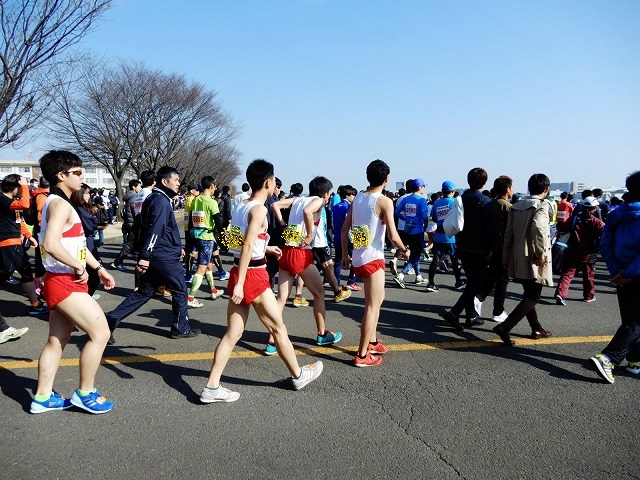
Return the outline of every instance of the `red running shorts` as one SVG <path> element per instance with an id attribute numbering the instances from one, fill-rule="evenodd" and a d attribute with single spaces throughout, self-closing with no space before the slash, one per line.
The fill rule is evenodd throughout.
<path id="1" fill-rule="evenodd" d="M 44 278 L 43 292 L 43 296 L 47 305 L 50 309 L 54 309 L 56 305 L 66 299 L 74 292 L 88 293 L 88 283 L 76 283 L 73 281 L 78 279 L 74 274 L 64 274 L 47 272 Z"/>
<path id="2" fill-rule="evenodd" d="M 362 279 L 370 277 L 372 274 L 381 269 L 384 270 L 386 269 L 386 265 L 384 259 L 379 259 L 367 263 L 359 267 L 353 267 L 354 273 L 356 277 Z"/>
<path id="3" fill-rule="evenodd" d="M 313 251 L 310 249 L 285 246 L 282 249 L 282 255 L 279 260 L 279 268 L 290 273 L 290 274 L 294 276 L 305 270 L 309 266 L 314 264 Z"/>
<path id="4" fill-rule="evenodd" d="M 240 304 L 244 305 L 249 305 L 266 290 L 271 288 L 270 280 L 267 271 L 265 267 L 260 267 L 258 268 L 248 268 L 247 271 L 244 286 L 244 297 Z M 229 297 L 233 296 L 233 292 L 238 280 L 238 267 L 234 266 L 231 270 L 227 286 Z"/>

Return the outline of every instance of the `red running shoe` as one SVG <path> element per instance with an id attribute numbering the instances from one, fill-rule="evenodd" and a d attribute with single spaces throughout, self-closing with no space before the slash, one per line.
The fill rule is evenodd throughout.
<path id="1" fill-rule="evenodd" d="M 372 353 L 367 353 L 365 358 L 360 358 L 357 354 L 354 358 L 354 366 L 359 367 L 368 367 L 377 366 L 381 364 L 383 360 L 381 356 L 374 356 L 370 354 Z"/>

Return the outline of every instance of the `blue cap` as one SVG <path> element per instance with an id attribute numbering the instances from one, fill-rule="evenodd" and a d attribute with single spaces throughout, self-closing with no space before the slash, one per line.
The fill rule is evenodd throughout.
<path id="1" fill-rule="evenodd" d="M 443 191 L 441 192 L 450 192 L 456 189 L 455 184 L 451 181 L 446 181 L 444 182 L 443 182 L 441 190 Z"/>
<path id="2" fill-rule="evenodd" d="M 426 184 L 424 180 L 420 178 L 416 178 L 413 180 L 415 188 L 420 188 L 418 187 L 426 186 Z"/>

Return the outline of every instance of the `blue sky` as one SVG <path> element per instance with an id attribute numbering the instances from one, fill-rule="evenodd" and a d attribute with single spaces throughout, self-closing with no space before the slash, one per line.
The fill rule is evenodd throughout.
<path id="1" fill-rule="evenodd" d="M 602 187 L 622 186 L 627 173 L 640 168 L 640 1 L 353 1 L 273 0 L 254 1 L 118 0 L 79 47 L 105 57 L 141 61 L 150 67 L 180 73 L 211 88 L 241 128 L 236 147 L 241 152 L 242 170 L 255 157 L 272 161 L 285 186 L 299 181 L 306 185 L 314 175 L 325 175 L 337 186 L 348 182 L 359 189 L 367 185 L 364 173 L 367 163 L 379 157 L 391 165 L 391 183 L 421 176 L 434 191 L 446 179 L 465 187 L 466 172 L 477 165 L 487 169 L 491 181 L 502 173 L 513 177 L 518 191 L 525 191 L 528 176 L 543 171 L 555 182 L 575 180 Z M 49 144 L 43 139 L 16 152 L 6 148 L 0 155 L 5 158 L 32 150 L 36 158 Z"/>

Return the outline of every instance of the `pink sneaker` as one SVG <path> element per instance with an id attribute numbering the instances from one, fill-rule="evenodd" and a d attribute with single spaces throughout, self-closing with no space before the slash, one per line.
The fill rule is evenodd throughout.
<path id="1" fill-rule="evenodd" d="M 367 352 L 370 354 L 375 355 L 379 355 L 386 354 L 389 350 L 389 348 L 384 345 L 382 341 L 383 340 L 378 340 L 377 344 L 369 343 L 368 346 Z"/>
<path id="2" fill-rule="evenodd" d="M 357 354 L 354 358 L 353 362 L 355 367 L 368 367 L 377 366 L 381 364 L 383 360 L 382 357 L 376 356 L 371 355 L 371 353 L 367 353 L 364 359 L 360 358 Z"/>
<path id="3" fill-rule="evenodd" d="M 363 289 L 356 283 L 346 284 L 346 288 L 353 291 L 360 291 Z"/>

